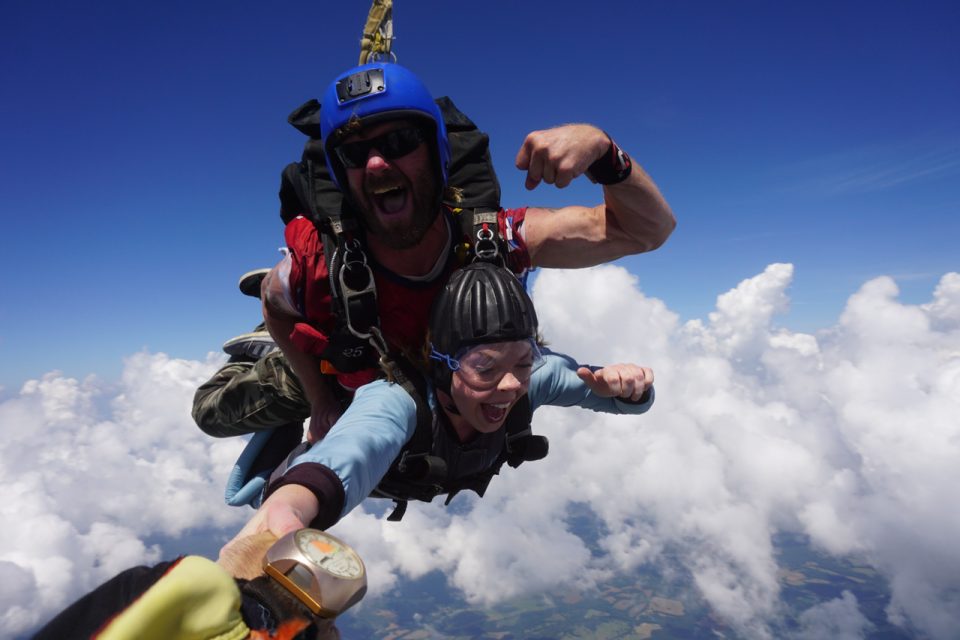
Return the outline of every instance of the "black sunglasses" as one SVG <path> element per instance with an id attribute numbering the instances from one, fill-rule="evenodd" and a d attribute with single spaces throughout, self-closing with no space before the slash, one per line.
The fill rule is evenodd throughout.
<path id="1" fill-rule="evenodd" d="M 423 130 L 415 127 L 410 127 L 390 131 L 382 135 L 372 139 L 342 144 L 335 148 L 335 152 L 345 168 L 361 168 L 366 165 L 370 150 L 375 148 L 388 160 L 393 160 L 409 154 L 425 141 Z"/>

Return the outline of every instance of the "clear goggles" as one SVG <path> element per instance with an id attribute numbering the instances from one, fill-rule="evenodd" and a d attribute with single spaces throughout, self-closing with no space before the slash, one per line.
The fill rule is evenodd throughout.
<path id="1" fill-rule="evenodd" d="M 453 356 L 438 352 L 431 343 L 430 359 L 444 363 L 452 372 L 456 372 L 469 386 L 482 389 L 493 388 L 499 385 L 502 379 L 509 373 L 521 383 L 526 384 L 534 372 L 544 364 L 543 354 L 534 339 L 523 340 L 476 345 L 463 349 Z"/>

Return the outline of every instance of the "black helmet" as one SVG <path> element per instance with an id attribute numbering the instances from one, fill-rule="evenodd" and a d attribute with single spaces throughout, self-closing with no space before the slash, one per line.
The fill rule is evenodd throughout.
<path id="1" fill-rule="evenodd" d="M 438 389 L 449 390 L 452 370 L 457 368 L 454 358 L 467 347 L 488 343 L 537 339 L 538 321 L 532 301 L 516 276 L 505 268 L 484 262 L 476 262 L 454 272 L 435 300 L 431 312 L 429 328 L 431 337 L 431 359 L 444 361 L 447 365 L 431 366 L 431 378 Z"/>

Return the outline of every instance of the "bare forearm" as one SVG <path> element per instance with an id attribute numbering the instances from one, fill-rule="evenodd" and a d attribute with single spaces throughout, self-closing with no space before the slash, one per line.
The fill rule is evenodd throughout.
<path id="1" fill-rule="evenodd" d="M 290 336 L 297 322 L 301 320 L 272 310 L 265 301 L 263 309 L 264 318 L 267 329 L 283 353 L 288 362 L 300 381 L 308 400 L 313 408 L 328 406 L 333 402 L 332 394 L 321 373 L 320 360 L 317 356 L 303 352 L 293 344 Z"/>
<path id="2" fill-rule="evenodd" d="M 583 268 L 612 261 L 625 256 L 651 251 L 660 247 L 672 232 L 676 224 L 671 210 L 650 178 L 635 166 L 633 175 L 623 183 L 604 187 L 605 203 L 592 208 L 575 206 L 556 209 L 528 208 L 524 226 L 526 241 L 532 264 L 538 267 L 555 268 Z"/>
<path id="3" fill-rule="evenodd" d="M 669 206 L 650 176 L 617 148 L 602 130 L 591 125 L 576 124 L 530 133 L 517 156 L 517 167 L 527 171 L 527 188 L 533 188 L 543 182 L 562 188 L 586 172 L 603 184 L 604 203 L 594 207 L 570 206 L 554 210 L 531 207 L 527 211 L 524 227 L 527 246 L 533 265 L 543 267 L 572 268 L 592 266 L 628 255 L 654 250 L 663 244 L 672 232 L 676 223 Z"/>
<path id="4" fill-rule="evenodd" d="M 318 353 L 326 346 L 326 337 L 311 325 L 297 326 L 305 321 L 290 298 L 286 286 L 288 276 L 289 257 L 279 263 L 263 280 L 261 292 L 265 325 L 300 381 L 311 407 L 310 423 L 308 440 L 313 442 L 322 438 L 338 418 L 342 410 L 330 385 L 330 378 L 322 373 L 320 358 L 313 354 Z M 305 340 L 308 346 L 294 340 L 295 332 L 300 339 Z"/>
<path id="5" fill-rule="evenodd" d="M 604 205 L 602 205 L 608 236 L 618 234 L 633 248 L 628 253 L 640 253 L 655 250 L 665 242 L 676 226 L 675 218 L 668 204 L 651 178 L 639 165 L 633 164 L 630 177 L 622 183 L 604 186 Z"/>
<path id="6" fill-rule="evenodd" d="M 320 357 L 301 351 L 290 339 L 290 335 L 298 322 L 302 322 L 303 318 L 293 315 L 288 303 L 284 299 L 280 272 L 278 268 L 274 268 L 263 281 L 260 297 L 263 301 L 263 319 L 271 336 L 280 348 L 303 387 L 312 408 L 332 405 L 333 396 L 323 379 L 323 375 L 320 371 Z"/>

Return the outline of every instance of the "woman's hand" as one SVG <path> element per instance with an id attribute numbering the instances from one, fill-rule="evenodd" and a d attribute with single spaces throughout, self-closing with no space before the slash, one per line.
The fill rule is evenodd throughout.
<path id="1" fill-rule="evenodd" d="M 654 374 L 651 368 L 629 363 L 619 364 L 609 365 L 594 371 L 586 367 L 580 367 L 576 372 L 579 378 L 587 385 L 591 392 L 601 397 L 619 397 L 636 402 L 654 383 Z"/>

